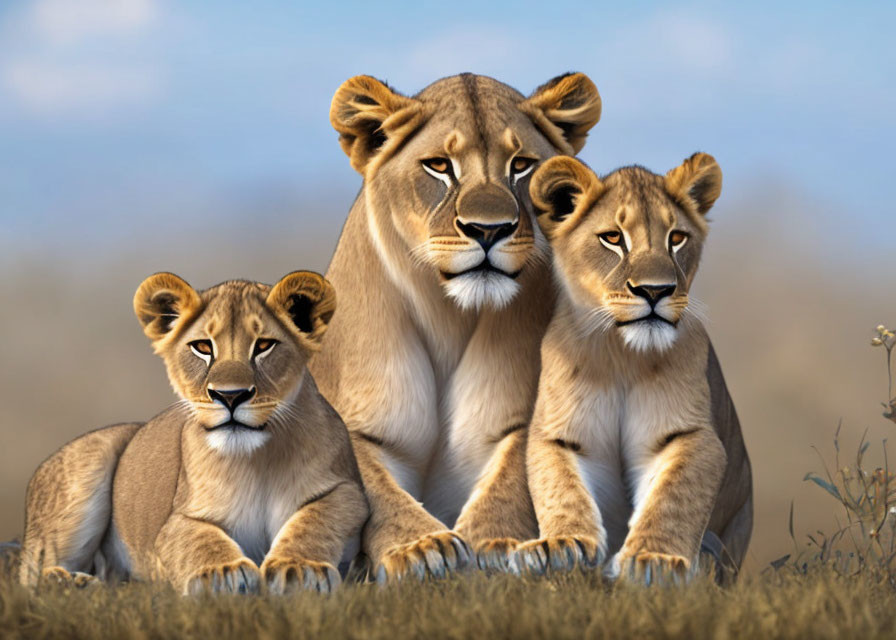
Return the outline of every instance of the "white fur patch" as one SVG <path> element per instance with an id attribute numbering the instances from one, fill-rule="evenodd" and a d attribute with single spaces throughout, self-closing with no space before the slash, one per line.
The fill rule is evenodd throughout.
<path id="1" fill-rule="evenodd" d="M 225 455 L 247 455 L 264 445 L 270 438 L 270 433 L 264 430 L 259 430 L 236 427 L 223 427 L 208 432 L 206 436 L 209 447 Z"/>
<path id="2" fill-rule="evenodd" d="M 519 291 L 520 285 L 509 277 L 492 271 L 482 271 L 463 274 L 448 281 L 444 284 L 448 296 L 455 300 L 461 308 L 466 309 L 478 310 L 488 305 L 497 309 L 505 307 Z"/>
<path id="3" fill-rule="evenodd" d="M 662 351 L 669 349 L 675 342 L 677 335 L 677 329 L 664 321 L 649 319 L 619 327 L 620 332 L 627 347 L 640 352 L 646 352 L 651 350 Z"/>
<path id="4" fill-rule="evenodd" d="M 259 427 L 264 423 L 265 417 L 264 412 L 257 409 L 250 403 L 246 403 L 237 407 L 233 414 L 233 417 L 236 421 L 251 427 Z"/>

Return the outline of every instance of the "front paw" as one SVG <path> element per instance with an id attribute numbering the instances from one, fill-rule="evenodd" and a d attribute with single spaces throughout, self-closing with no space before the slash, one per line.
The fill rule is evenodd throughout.
<path id="1" fill-rule="evenodd" d="M 686 582 L 691 572 L 691 561 L 681 555 L 642 551 L 635 553 L 629 552 L 624 549 L 616 555 L 611 563 L 610 572 L 612 576 L 631 583 L 645 585 L 655 585 L 682 584 Z"/>
<path id="2" fill-rule="evenodd" d="M 518 575 L 519 571 L 516 561 L 516 551 L 521 542 L 514 538 L 495 538 L 485 540 L 476 545 L 475 550 L 476 563 L 478 568 L 490 574 L 495 573 L 512 573 Z"/>
<path id="3" fill-rule="evenodd" d="M 452 531 L 444 531 L 436 533 L 429 534 L 413 542 L 392 548 L 383 556 L 376 570 L 377 583 L 383 584 L 393 581 L 399 581 L 409 576 L 414 576 L 421 580 L 429 576 L 436 578 L 443 578 L 452 573 L 463 570 L 472 563 L 472 556 L 466 543 Z"/>
<path id="4" fill-rule="evenodd" d="M 514 562 L 519 572 L 537 575 L 568 572 L 578 567 L 584 570 L 594 569 L 603 563 L 605 556 L 605 550 L 596 538 L 588 536 L 550 536 L 522 543 L 517 547 Z"/>
<path id="5" fill-rule="evenodd" d="M 233 562 L 207 566 L 188 578 L 185 593 L 192 595 L 197 595 L 203 593 L 258 593 L 260 582 L 260 571 L 253 561 L 247 558 L 241 558 Z"/>
<path id="6" fill-rule="evenodd" d="M 300 559 L 270 557 L 265 559 L 261 567 L 261 573 L 270 593 L 281 595 L 304 591 L 316 591 L 322 593 L 330 593 L 336 590 L 341 583 L 341 578 L 336 567 L 329 563 Z"/>
<path id="7" fill-rule="evenodd" d="M 41 582 L 44 584 L 51 584 L 67 588 L 81 589 L 95 586 L 102 583 L 96 576 L 87 573 L 75 571 L 71 572 L 60 566 L 54 566 L 43 569 L 41 576 Z"/>

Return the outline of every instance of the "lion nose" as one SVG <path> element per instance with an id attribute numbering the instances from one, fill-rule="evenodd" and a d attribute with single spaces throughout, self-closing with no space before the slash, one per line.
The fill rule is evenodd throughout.
<path id="1" fill-rule="evenodd" d="M 211 400 L 220 402 L 232 412 L 240 405 L 246 403 L 254 397 L 256 393 L 256 387 L 252 387 L 243 389 L 218 389 L 208 388 L 207 393 Z"/>
<path id="2" fill-rule="evenodd" d="M 478 242 L 485 252 L 488 253 L 489 249 L 501 240 L 510 236 L 515 232 L 518 226 L 518 220 L 512 222 L 500 223 L 464 222 L 458 219 L 457 224 L 458 228 L 465 236 Z"/>
<path id="3" fill-rule="evenodd" d="M 676 288 L 676 284 L 642 285 L 636 286 L 629 282 L 627 284 L 630 291 L 635 295 L 643 298 L 649 302 L 653 306 L 657 304 L 661 299 L 672 295 Z"/>

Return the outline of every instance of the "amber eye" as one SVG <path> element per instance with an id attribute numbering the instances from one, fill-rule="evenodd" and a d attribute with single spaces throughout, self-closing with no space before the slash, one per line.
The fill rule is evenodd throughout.
<path id="1" fill-rule="evenodd" d="M 522 174 L 535 164 L 536 160 L 532 158 L 520 157 L 513 158 L 511 165 L 511 170 L 514 175 Z"/>
<path id="2" fill-rule="evenodd" d="M 272 339 L 258 339 L 255 343 L 253 350 L 253 357 L 255 357 L 266 352 L 270 351 L 279 341 Z"/>
<path id="3" fill-rule="evenodd" d="M 685 243 L 689 236 L 686 232 L 676 230 L 671 232 L 669 236 L 669 244 L 671 249 L 677 249 L 681 247 Z"/>
<path id="4" fill-rule="evenodd" d="M 433 172 L 441 174 L 446 174 L 450 173 L 451 163 L 447 158 L 439 157 L 427 159 L 422 161 L 422 164 Z"/>
<path id="5" fill-rule="evenodd" d="M 188 345 L 195 354 L 202 356 L 213 356 L 213 346 L 211 340 L 196 340 L 189 343 Z"/>
<path id="6" fill-rule="evenodd" d="M 622 236 L 621 232 L 617 231 L 610 231 L 597 235 L 601 240 L 609 245 L 618 246 L 622 244 Z"/>

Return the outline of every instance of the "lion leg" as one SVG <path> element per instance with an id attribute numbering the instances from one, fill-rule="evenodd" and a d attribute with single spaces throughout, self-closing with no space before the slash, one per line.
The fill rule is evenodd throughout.
<path id="1" fill-rule="evenodd" d="M 598 506 L 581 478 L 576 459 L 576 445 L 555 437 L 545 428 L 533 423 L 528 450 L 527 466 L 533 502 L 538 519 L 539 538 L 520 545 L 517 551 L 517 563 L 522 571 L 537 573 L 570 571 L 575 568 L 594 568 L 603 563 L 606 554 L 607 540 Z"/>
<path id="2" fill-rule="evenodd" d="M 291 517 L 278 533 L 271 548 L 260 567 L 262 577 L 271 592 L 280 594 L 306 589 L 322 592 L 331 592 L 339 586 L 341 579 L 336 567 L 348 540 L 359 532 L 368 514 L 367 502 L 359 486 L 350 482 L 341 482 L 326 494 L 305 505 Z"/>
<path id="3" fill-rule="evenodd" d="M 174 513 L 160 530 L 155 542 L 155 550 L 162 568 L 177 590 L 186 595 L 200 593 L 204 591 L 238 593 L 251 593 L 259 591 L 260 575 L 257 565 L 244 555 L 238 544 L 216 525 L 180 514 Z"/>
<path id="4" fill-rule="evenodd" d="M 646 468 L 636 486 L 634 510 L 625 542 L 612 561 L 609 572 L 623 579 L 645 584 L 685 582 L 693 575 L 701 542 L 726 466 L 725 450 L 715 433 L 709 429 L 699 429 L 674 435 Z"/>
<path id="5" fill-rule="evenodd" d="M 45 569 L 59 569 L 67 573 L 87 573 L 93 571 L 93 561 L 110 521 L 112 504 L 111 495 L 112 480 L 121 454 L 141 424 L 124 424 L 111 426 L 88 433 L 69 443 L 41 464 L 29 483 L 26 498 L 26 524 L 20 560 L 19 577 L 21 584 L 33 587 L 37 585 Z"/>
<path id="6" fill-rule="evenodd" d="M 466 567 L 472 561 L 466 542 L 429 513 L 410 494 L 400 487 L 381 461 L 379 446 L 353 434 L 353 446 L 370 507 L 370 517 L 362 533 L 362 547 L 372 564 L 377 582 L 381 584 L 410 577 L 442 577 Z"/>
<path id="7" fill-rule="evenodd" d="M 719 537 L 721 546 L 719 553 L 719 570 L 716 575 L 718 580 L 721 584 L 730 584 L 736 579 L 742 565 L 751 536 L 753 523 L 753 499 L 751 494 L 741 507 L 731 519 Z"/>
<path id="8" fill-rule="evenodd" d="M 515 550 L 520 541 L 528 540 L 536 536 L 538 530 L 526 476 L 526 429 L 522 428 L 510 433 L 500 442 L 486 468 L 485 472 L 474 488 L 456 523 L 455 530 L 474 547 L 478 568 L 489 571 L 517 571 L 513 562 Z"/>

